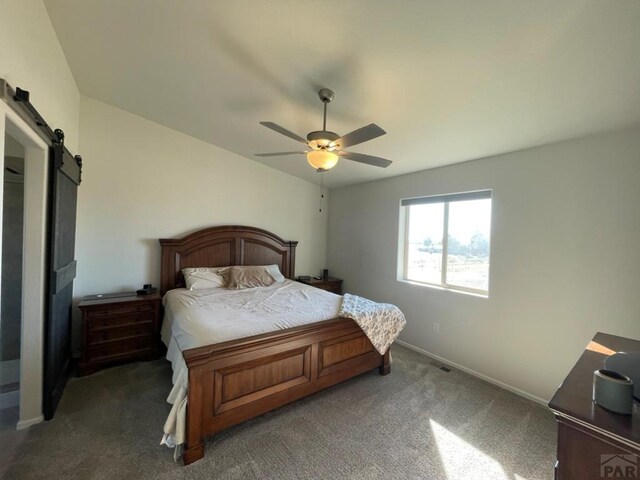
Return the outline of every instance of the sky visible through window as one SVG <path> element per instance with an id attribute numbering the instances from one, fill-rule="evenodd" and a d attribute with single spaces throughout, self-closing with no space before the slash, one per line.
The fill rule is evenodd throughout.
<path id="1" fill-rule="evenodd" d="M 454 202 L 450 203 L 449 234 L 455 237 L 464 244 L 468 244 L 474 234 L 478 232 L 489 238 L 491 222 L 491 202 L 486 200 L 470 200 L 472 201 Z M 411 207 L 411 222 L 409 236 L 409 243 L 420 243 L 427 238 L 431 238 L 433 242 L 441 242 L 444 210 L 444 203 L 437 204 L 415 205 Z"/>

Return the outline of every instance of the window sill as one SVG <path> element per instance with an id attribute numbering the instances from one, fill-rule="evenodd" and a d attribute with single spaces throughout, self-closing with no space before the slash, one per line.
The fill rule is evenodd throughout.
<path id="1" fill-rule="evenodd" d="M 465 289 L 452 286 L 439 285 L 420 282 L 411 280 L 403 279 L 397 279 L 398 282 L 412 285 L 421 287 L 425 287 L 436 290 L 456 293 L 463 294 L 479 298 L 488 299 L 489 297 L 488 292 L 486 293 L 475 291 Z"/>

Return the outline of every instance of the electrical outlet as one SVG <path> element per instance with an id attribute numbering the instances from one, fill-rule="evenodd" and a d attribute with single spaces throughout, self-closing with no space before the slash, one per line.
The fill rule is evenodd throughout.
<path id="1" fill-rule="evenodd" d="M 435 333 L 439 333 L 440 326 L 439 322 L 433 322 L 433 330 Z"/>

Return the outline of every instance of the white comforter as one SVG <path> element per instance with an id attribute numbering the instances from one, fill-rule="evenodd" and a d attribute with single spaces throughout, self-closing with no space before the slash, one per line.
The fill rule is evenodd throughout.
<path id="1" fill-rule="evenodd" d="M 187 369 L 181 351 L 193 348 L 298 326 L 338 317 L 342 297 L 298 282 L 287 280 L 283 283 L 244 290 L 230 290 L 219 288 L 191 291 L 184 289 L 171 290 L 164 297 L 165 314 L 162 329 L 162 339 L 168 349 L 167 358 L 172 362 L 174 386 L 168 399 L 173 406 L 165 424 L 162 443 L 171 447 L 185 443 L 185 427 L 188 378 Z"/>

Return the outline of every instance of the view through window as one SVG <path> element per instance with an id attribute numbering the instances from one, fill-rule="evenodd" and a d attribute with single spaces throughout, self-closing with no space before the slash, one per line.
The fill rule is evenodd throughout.
<path id="1" fill-rule="evenodd" d="M 489 285 L 491 210 L 491 191 L 473 192 L 408 199 L 401 201 L 406 215 L 405 232 L 404 279 L 406 280 L 487 294 Z"/>

